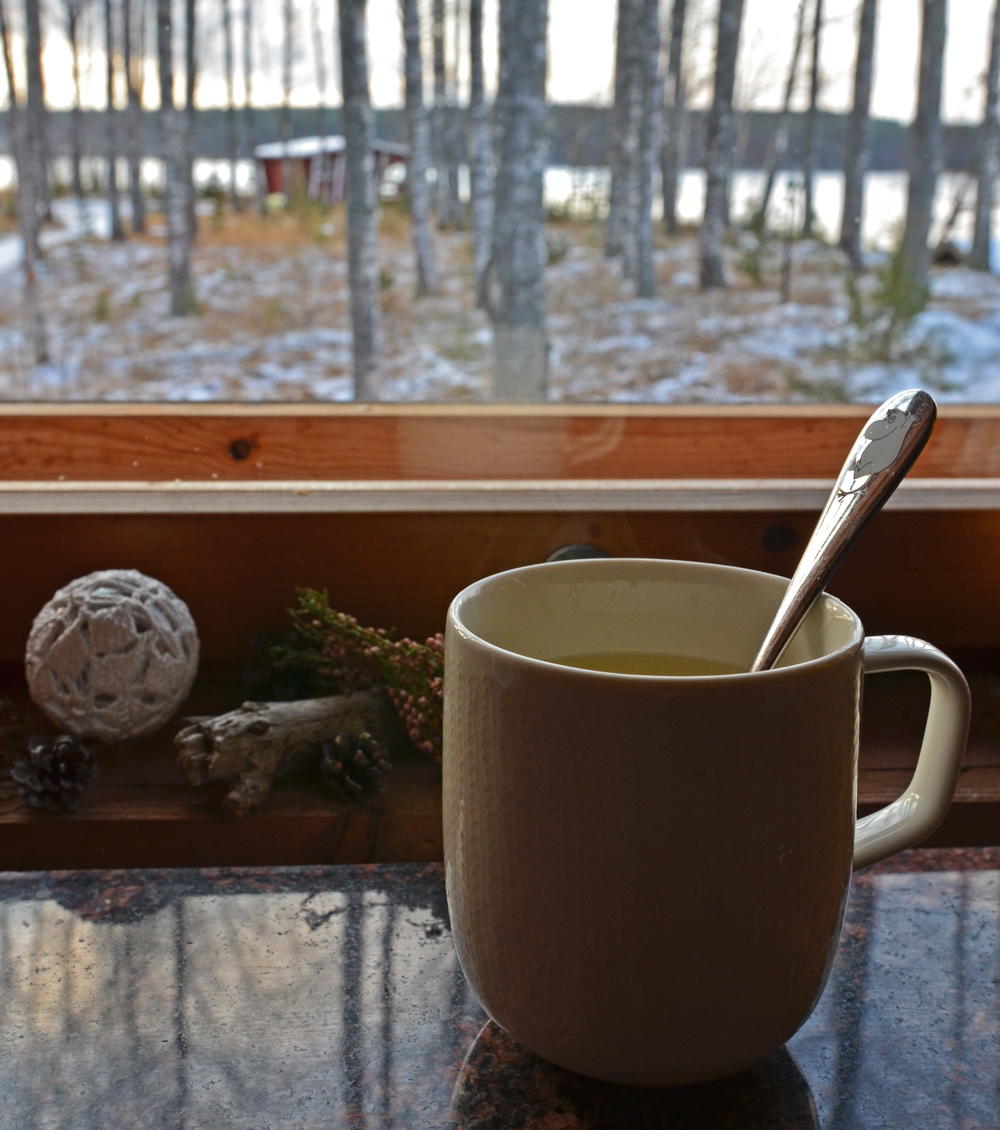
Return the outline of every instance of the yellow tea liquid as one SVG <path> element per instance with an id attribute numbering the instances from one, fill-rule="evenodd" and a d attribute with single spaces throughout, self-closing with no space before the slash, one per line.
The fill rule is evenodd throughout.
<path id="1" fill-rule="evenodd" d="M 595 671 L 653 676 L 710 676 L 743 673 L 745 669 L 736 665 L 718 660 L 660 652 L 618 651 L 601 651 L 555 657 L 550 661 L 558 664 Z"/>

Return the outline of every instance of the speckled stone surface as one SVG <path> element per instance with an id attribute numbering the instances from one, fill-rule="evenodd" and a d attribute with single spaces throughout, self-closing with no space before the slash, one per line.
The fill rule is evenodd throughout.
<path id="1" fill-rule="evenodd" d="M 647 1127 L 951 1130 L 1000 1129 L 1000 849 L 914 851 L 855 877 L 841 949 L 829 985 L 813 1016 L 787 1047 L 747 1073 L 714 1084 L 665 1090 L 612 1087 L 566 1073 L 530 1055 L 487 1021 L 466 986 L 451 945 L 440 865 L 174 871 L 0 874 L 0 1126 L 5 1130 L 104 1130 L 112 1128 L 263 1128 L 363 1127 L 367 1130 L 461 1127 L 470 1130 L 643 1130 Z"/>

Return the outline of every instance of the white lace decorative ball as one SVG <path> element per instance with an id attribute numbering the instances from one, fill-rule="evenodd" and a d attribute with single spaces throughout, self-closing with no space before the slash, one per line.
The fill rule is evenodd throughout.
<path id="1" fill-rule="evenodd" d="M 26 647 L 26 673 L 31 696 L 57 726 L 74 736 L 94 738 L 112 743 L 149 734 L 166 723 L 188 695 L 198 667 L 199 646 L 196 628 L 187 606 L 166 585 L 135 570 L 103 570 L 81 577 L 58 591 L 35 618 Z"/>

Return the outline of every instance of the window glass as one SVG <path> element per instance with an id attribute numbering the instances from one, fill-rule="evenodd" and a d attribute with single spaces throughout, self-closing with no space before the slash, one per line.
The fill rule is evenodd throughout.
<path id="1" fill-rule="evenodd" d="M 1000 287 L 993 188 L 1000 168 L 1000 31 L 995 0 L 339 0 L 0 0 L 0 399 L 11 401 L 571 401 L 697 404 L 876 401 L 918 384 L 944 402 L 1000 401 Z"/>

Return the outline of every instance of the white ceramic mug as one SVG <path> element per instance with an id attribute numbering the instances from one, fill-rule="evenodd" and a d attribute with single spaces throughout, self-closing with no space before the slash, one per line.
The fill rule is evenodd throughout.
<path id="1" fill-rule="evenodd" d="M 808 1017 L 823 990 L 837 946 L 852 871 L 917 843 L 936 827 L 949 807 L 966 742 L 970 704 L 968 686 L 956 665 L 931 645 L 904 636 L 865 638 L 860 620 L 845 604 L 825 594 L 817 601 L 775 670 L 698 678 L 627 675 L 571 668 L 548 660 L 591 651 L 656 651 L 700 656 L 748 667 L 788 581 L 782 577 L 728 567 L 671 560 L 576 560 L 512 570 L 475 583 L 454 599 L 447 621 L 444 736 L 444 848 L 448 900 L 458 957 L 479 1000 L 491 1017 L 534 1053 L 571 1070 L 614 1082 L 675 1085 L 721 1077 L 754 1063 L 784 1043 Z M 930 711 L 918 764 L 908 792 L 889 807 L 855 822 L 861 683 L 864 674 L 901 669 L 923 670 L 931 679 Z"/>

